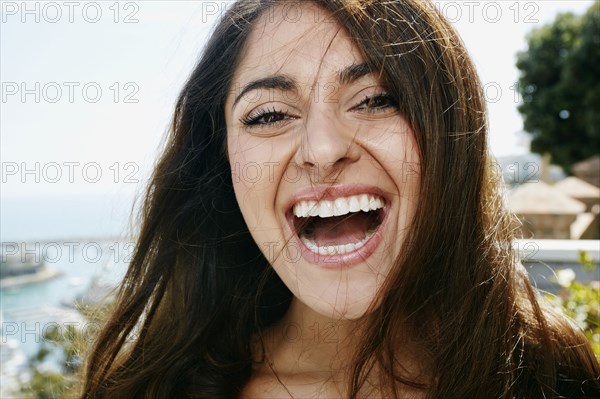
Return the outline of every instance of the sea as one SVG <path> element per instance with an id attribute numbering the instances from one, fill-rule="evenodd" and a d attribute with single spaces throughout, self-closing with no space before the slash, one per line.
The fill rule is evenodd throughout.
<path id="1" fill-rule="evenodd" d="M 1 342 L 2 347 L 1 370 L 3 399 L 7 386 L 16 385 L 16 380 L 25 380 L 29 377 L 27 364 L 43 346 L 52 350 L 56 345 L 44 339 L 44 333 L 52 327 L 58 328 L 58 332 L 66 332 L 69 325 L 73 326 L 90 340 L 98 326 L 85 319 L 73 306 L 76 300 L 82 296 L 93 295 L 94 287 L 117 287 L 125 272 L 134 246 L 133 240 L 128 238 L 132 229 L 130 218 L 133 199 L 102 196 L 70 196 L 65 197 L 25 198 L 2 198 L 0 205 L 0 229 L 1 247 L 0 254 L 4 257 L 11 255 L 26 261 L 38 262 L 43 261 L 46 267 L 56 272 L 56 276 L 46 281 L 0 288 Z M 55 350 L 40 367 L 59 371 L 61 367 L 59 352 Z"/>

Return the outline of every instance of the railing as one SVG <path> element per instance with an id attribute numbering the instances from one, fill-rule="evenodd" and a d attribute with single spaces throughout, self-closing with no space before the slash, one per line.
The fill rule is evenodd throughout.
<path id="1" fill-rule="evenodd" d="M 515 246 L 520 255 L 523 264 L 527 270 L 533 284 L 540 290 L 551 292 L 557 292 L 560 286 L 557 281 L 557 272 L 566 269 L 570 269 L 574 272 L 575 280 L 582 282 L 600 281 L 600 240 L 546 240 L 524 239 L 515 241 Z M 588 259 L 592 259 L 590 263 L 596 266 L 592 271 L 585 267 L 582 262 L 582 250 Z"/>

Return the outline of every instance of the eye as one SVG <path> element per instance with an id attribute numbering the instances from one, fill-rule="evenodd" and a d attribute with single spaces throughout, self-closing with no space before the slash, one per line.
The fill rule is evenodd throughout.
<path id="1" fill-rule="evenodd" d="M 366 96 L 358 105 L 353 108 L 353 110 L 363 111 L 373 113 L 377 112 L 381 112 L 390 108 L 397 108 L 397 104 L 395 100 L 389 94 L 385 93 L 380 93 L 370 96 Z"/>
<path id="2" fill-rule="evenodd" d="M 289 120 L 297 118 L 286 111 L 277 110 L 274 106 L 272 109 L 265 108 L 254 111 L 244 117 L 240 118 L 240 122 L 245 126 L 249 128 L 272 127 L 276 127 Z"/>

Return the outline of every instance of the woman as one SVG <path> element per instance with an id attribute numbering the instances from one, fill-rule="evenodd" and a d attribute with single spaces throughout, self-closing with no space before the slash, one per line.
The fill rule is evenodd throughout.
<path id="1" fill-rule="evenodd" d="M 83 397 L 130 398 L 309 398 L 529 398 L 594 397 L 598 392 L 600 367 L 582 333 L 541 305 L 512 251 L 511 217 L 505 212 L 486 146 L 486 116 L 481 87 L 471 63 L 456 33 L 431 5 L 422 1 L 239 1 L 223 16 L 179 99 L 167 148 L 156 168 L 146 199 L 139 242 L 113 312 L 90 355 Z"/>

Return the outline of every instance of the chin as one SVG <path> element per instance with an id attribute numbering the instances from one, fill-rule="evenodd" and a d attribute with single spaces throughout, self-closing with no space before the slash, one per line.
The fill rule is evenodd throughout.
<path id="1" fill-rule="evenodd" d="M 345 298 L 341 295 L 336 302 L 330 298 L 317 298 L 305 304 L 311 308 L 314 311 L 325 317 L 335 320 L 355 320 L 367 315 L 372 312 L 371 304 L 375 298 L 362 299 L 353 301 L 351 298 Z"/>

